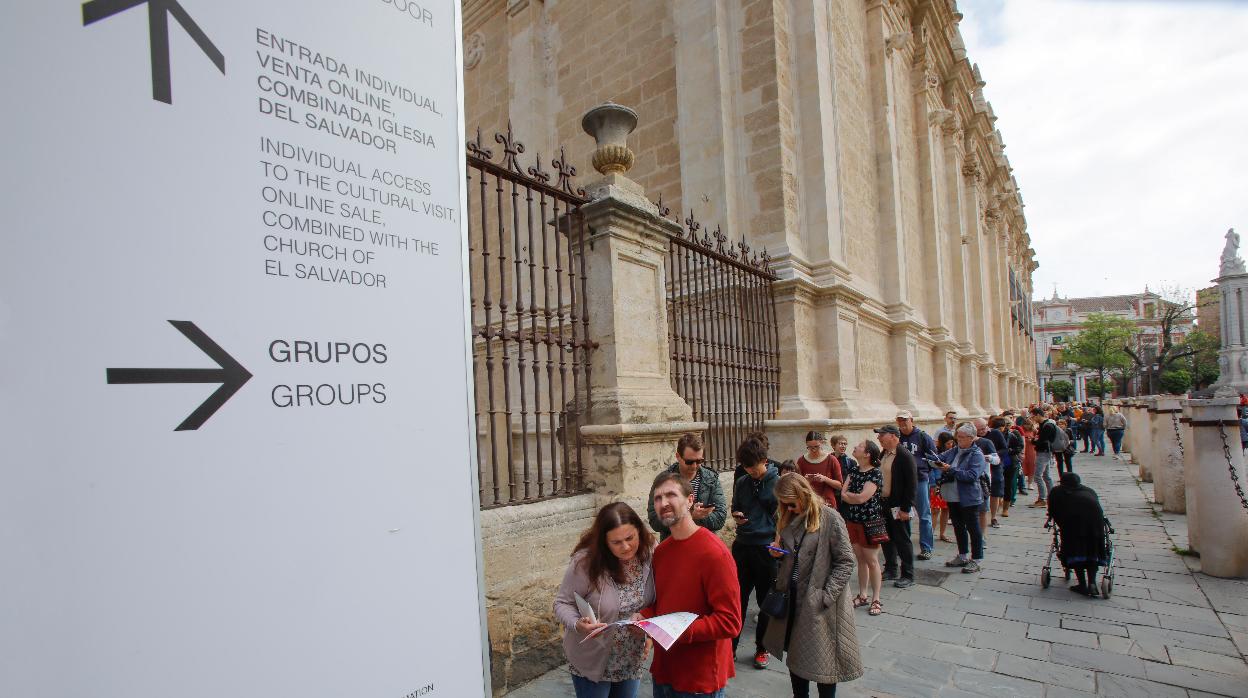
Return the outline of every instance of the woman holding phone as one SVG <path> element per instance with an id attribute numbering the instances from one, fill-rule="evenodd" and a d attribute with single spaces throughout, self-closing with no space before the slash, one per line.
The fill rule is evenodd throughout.
<path id="1" fill-rule="evenodd" d="M 651 567 L 651 556 L 655 545 L 654 536 L 628 504 L 614 501 L 600 509 L 589 529 L 584 532 L 574 550 L 554 602 L 555 615 L 564 628 L 563 644 L 577 698 L 634 698 L 639 688 L 649 643 L 644 633 L 632 626 L 611 628 L 593 640 L 582 642 L 588 634 L 615 621 L 633 617 L 638 611 L 654 602 L 655 590 Z M 577 595 L 593 610 L 593 617 L 578 608 Z"/>
<path id="2" fill-rule="evenodd" d="M 816 494 L 808 480 L 798 474 L 785 474 L 776 485 L 775 494 L 779 507 L 777 524 L 780 547 L 790 552 L 786 554 L 773 551 L 773 556 L 783 556 L 776 579 L 775 591 L 787 591 L 788 602 L 785 616 L 769 620 L 764 640 L 768 651 L 783 660 L 789 670 L 794 698 L 809 697 L 810 682 L 815 681 L 820 698 L 835 696 L 836 684 L 858 678 L 863 674 L 853 614 L 847 591 L 854 564 L 854 559 L 845 525 L 840 515 Z"/>

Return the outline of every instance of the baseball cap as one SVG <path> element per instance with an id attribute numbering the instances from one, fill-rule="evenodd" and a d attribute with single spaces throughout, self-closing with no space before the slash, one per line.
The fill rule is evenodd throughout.
<path id="1" fill-rule="evenodd" d="M 900 430 L 896 425 L 888 424 L 872 430 L 877 434 L 882 434 L 886 433 L 898 436 L 900 436 Z"/>
<path id="2" fill-rule="evenodd" d="M 897 414 L 896 419 L 913 419 L 913 416 L 910 410 L 902 410 Z"/>

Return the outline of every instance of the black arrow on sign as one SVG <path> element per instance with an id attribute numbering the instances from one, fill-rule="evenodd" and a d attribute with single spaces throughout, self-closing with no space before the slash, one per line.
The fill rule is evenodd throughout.
<path id="1" fill-rule="evenodd" d="M 221 72 L 225 74 L 225 57 L 195 22 L 177 0 L 90 0 L 82 5 L 83 25 L 86 26 L 134 7 L 144 4 L 148 5 L 151 67 L 153 99 L 172 105 L 168 18 L 171 14 Z"/>
<path id="2" fill-rule="evenodd" d="M 227 353 L 191 321 L 168 321 L 202 351 L 215 361 L 220 368 L 167 369 L 159 368 L 106 368 L 107 384 L 204 383 L 222 383 L 220 387 L 180 424 L 176 427 L 175 431 L 198 429 L 210 417 L 253 376 L 246 369 Z"/>

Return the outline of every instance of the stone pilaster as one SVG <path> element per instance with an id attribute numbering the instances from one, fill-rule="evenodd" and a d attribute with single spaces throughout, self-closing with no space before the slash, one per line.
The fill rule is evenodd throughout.
<path id="1" fill-rule="evenodd" d="M 826 407 L 822 404 L 819 386 L 819 375 L 824 369 L 840 375 L 846 362 L 853 362 L 854 353 L 845 354 L 838 352 L 832 356 L 821 355 L 820 347 L 825 346 L 820 335 L 824 334 L 816 321 L 815 290 L 809 282 L 803 279 L 791 279 L 779 282 L 774 286 L 780 359 L 780 401 L 777 418 L 784 419 L 820 418 L 826 415 Z M 822 359 L 828 359 L 830 365 L 825 365 Z"/>
<path id="2" fill-rule="evenodd" d="M 961 363 L 956 343 L 949 339 L 942 339 L 936 343 L 933 353 L 935 401 L 942 412 L 952 410 L 961 415 L 969 414 L 961 398 L 960 383 Z"/>
<path id="3" fill-rule="evenodd" d="M 904 321 L 894 325 L 890 339 L 890 355 L 892 395 L 894 402 L 902 409 L 907 409 L 918 412 L 920 408 L 918 390 L 917 362 L 918 338 L 921 328 L 918 324 L 912 321 Z"/>
<path id="4" fill-rule="evenodd" d="M 883 302 L 887 307 L 908 319 L 913 310 L 910 299 L 912 290 L 908 287 L 901 179 L 903 169 L 900 160 L 901 145 L 898 130 L 898 110 L 910 108 L 910 101 L 904 89 L 898 90 L 898 84 L 907 74 L 912 37 L 908 23 L 903 22 L 892 2 L 869 2 L 866 14 L 867 62 L 873 112 L 878 228 L 881 258 L 881 293 Z M 894 364 L 894 373 L 904 367 Z"/>

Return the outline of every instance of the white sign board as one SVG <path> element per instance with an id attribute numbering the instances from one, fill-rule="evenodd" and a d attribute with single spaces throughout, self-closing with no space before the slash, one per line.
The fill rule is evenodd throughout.
<path id="1" fill-rule="evenodd" d="M 0 64 L 4 88 L 3 245 L 0 268 L 0 697 L 472 697 L 486 691 L 468 345 L 458 2 L 451 0 L 44 0 L 6 4 L 0 22 Z"/>

